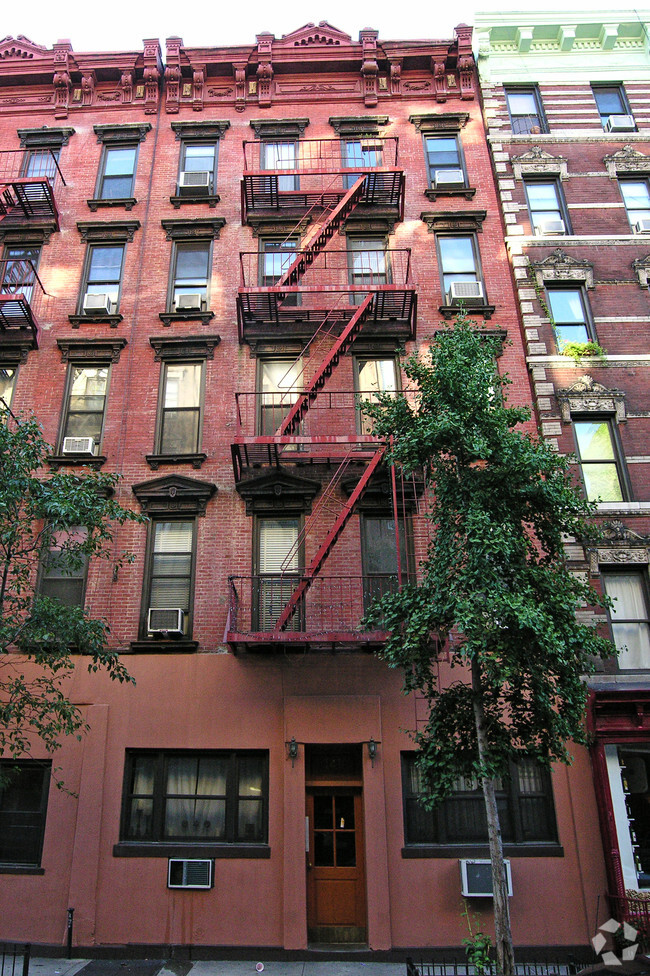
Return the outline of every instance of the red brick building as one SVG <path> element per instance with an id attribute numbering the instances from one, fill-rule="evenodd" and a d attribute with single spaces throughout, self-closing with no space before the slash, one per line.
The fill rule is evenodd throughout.
<path id="1" fill-rule="evenodd" d="M 356 943 L 374 949 L 459 946 L 464 935 L 459 862 L 488 855 L 479 793 L 466 787 L 433 815 L 421 811 L 410 736 L 422 715 L 422 702 L 401 694 L 400 678 L 374 656 L 384 636 L 360 623 L 368 600 L 415 572 L 426 543 L 421 485 L 391 480 L 356 402 L 401 385 L 398 349 L 419 349 L 463 300 L 476 326 L 508 334 L 500 364 L 512 376 L 511 401 L 529 403 L 531 391 L 467 26 L 443 41 L 383 41 L 370 29 L 357 41 L 325 23 L 237 48 L 185 48 L 180 38 L 169 38 L 164 58 L 155 39 L 134 52 L 77 54 L 66 42 L 47 50 L 22 38 L 0 42 L 0 240 L 3 247 L 0 350 L 3 390 L 15 410 L 35 410 L 55 451 L 53 466 L 97 466 L 121 473 L 120 501 L 149 515 L 149 525 L 124 527 L 115 546 L 137 553 L 130 566 L 90 565 L 82 578 L 61 580 L 41 570 L 38 585 L 104 617 L 137 685 L 120 688 L 80 667 L 69 690 L 91 725 L 83 742 L 66 742 L 55 760 L 72 794 L 49 788 L 49 759 L 36 748 L 0 808 L 7 828 L 0 857 L 0 936 L 61 945 L 71 909 L 77 946 L 260 946 L 302 949 L 315 943 Z M 589 759 L 580 752 L 570 772 L 515 771 L 501 798 L 513 883 L 512 920 L 518 946 L 584 947 L 594 930 L 605 879 Z M 474 902 L 489 928 L 491 901 Z"/>
<path id="2" fill-rule="evenodd" d="M 576 12 L 560 19 L 555 13 L 481 14 L 476 20 L 483 105 L 506 226 L 506 243 L 513 265 L 525 335 L 527 360 L 543 435 L 563 453 L 575 453 L 586 495 L 597 503 L 597 520 L 605 535 L 587 552 L 573 540 L 567 549 L 577 571 L 589 573 L 616 602 L 609 614 L 612 635 L 621 654 L 590 681 L 592 691 L 589 721 L 594 733 L 593 762 L 612 913 L 647 926 L 650 879 L 650 643 L 648 588 L 650 525 L 650 458 L 648 454 L 650 304 L 648 294 L 650 211 L 650 63 L 646 46 L 648 11 L 622 11 L 615 16 Z"/>

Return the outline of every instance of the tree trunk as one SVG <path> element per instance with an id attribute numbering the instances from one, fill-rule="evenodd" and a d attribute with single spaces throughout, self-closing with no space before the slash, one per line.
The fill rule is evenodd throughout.
<path id="1" fill-rule="evenodd" d="M 508 891 L 498 810 L 496 800 L 494 780 L 484 776 L 482 783 L 486 812 L 490 855 L 492 871 L 493 905 L 497 959 L 497 969 L 500 976 L 513 976 L 515 970 L 514 952 L 509 913 Z M 484 714 L 480 674 L 477 662 L 472 661 L 472 685 L 474 693 L 474 712 L 477 736 L 479 758 L 482 762 L 487 752 L 487 741 L 484 725 Z"/>

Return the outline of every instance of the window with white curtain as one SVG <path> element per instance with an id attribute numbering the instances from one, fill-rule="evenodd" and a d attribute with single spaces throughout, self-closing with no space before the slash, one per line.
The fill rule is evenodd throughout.
<path id="1" fill-rule="evenodd" d="M 640 572 L 612 572 L 608 571 L 601 574 L 606 594 L 614 601 L 609 611 L 613 638 L 619 654 L 618 659 L 619 668 L 624 670 L 650 668 L 650 627 L 649 623 L 646 580 Z"/>
<path id="2" fill-rule="evenodd" d="M 236 751 L 128 751 L 126 757 L 125 779 L 121 836 L 124 841 L 247 844 L 261 844 L 267 841 L 268 754 L 260 752 Z"/>
<path id="3" fill-rule="evenodd" d="M 398 374 L 395 358 L 376 359 L 361 357 L 356 357 L 355 362 L 355 377 L 357 393 L 359 402 L 377 403 L 377 393 L 394 393 L 398 388 Z M 358 409 L 357 416 L 357 428 L 359 433 L 370 435 L 373 431 L 373 421 Z"/>

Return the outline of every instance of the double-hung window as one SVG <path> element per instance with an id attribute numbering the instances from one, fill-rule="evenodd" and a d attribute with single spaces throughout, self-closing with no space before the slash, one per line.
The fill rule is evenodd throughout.
<path id="1" fill-rule="evenodd" d="M 138 146 L 109 146 L 104 147 L 95 197 L 100 200 L 126 200 L 133 197 L 135 173 L 138 150 Z"/>
<path id="2" fill-rule="evenodd" d="M 591 341 L 591 331 L 585 299 L 582 290 L 578 288 L 547 288 L 547 295 L 557 343 L 560 350 L 568 343 L 585 343 Z"/>
<path id="3" fill-rule="evenodd" d="M 361 547 L 363 578 L 364 609 L 367 610 L 375 600 L 397 590 L 400 573 L 404 582 L 408 577 L 408 567 L 407 528 L 405 521 L 401 519 L 396 523 L 393 517 L 380 515 L 364 514 L 361 519 Z"/>
<path id="4" fill-rule="evenodd" d="M 212 249 L 210 241 L 202 241 L 190 242 L 176 242 L 174 249 L 170 301 L 170 310 L 178 312 L 196 312 L 205 311 L 208 307 Z"/>
<path id="5" fill-rule="evenodd" d="M 39 596 L 54 599 L 68 607 L 84 607 L 84 601 L 89 557 L 78 549 L 88 536 L 85 526 L 74 526 L 55 535 L 52 539 L 47 552 L 43 558 L 37 587 Z"/>
<path id="6" fill-rule="evenodd" d="M 65 402 L 60 435 L 60 454 L 76 455 L 99 455 L 101 446 L 107 397 L 110 367 L 104 364 L 90 365 L 79 365 L 74 363 L 69 366 Z"/>
<path id="7" fill-rule="evenodd" d="M 40 178 L 47 177 L 52 183 L 57 173 L 57 166 L 60 155 L 60 148 L 36 148 L 28 150 L 25 154 L 23 165 L 23 173 L 24 177 L 35 178 Z"/>
<path id="8" fill-rule="evenodd" d="M 488 838 L 484 799 L 480 783 L 475 779 L 461 776 L 457 779 L 455 792 L 432 810 L 426 809 L 421 801 L 426 791 L 415 753 L 404 753 L 402 757 L 402 771 L 405 837 L 406 847 L 421 845 L 487 845 Z M 496 781 L 496 795 L 503 841 L 507 845 L 558 843 L 552 789 L 548 770 L 531 759 L 523 758 L 519 762 L 510 764 L 508 777 Z"/>
<path id="9" fill-rule="evenodd" d="M 601 576 L 606 594 L 613 600 L 613 605 L 609 610 L 613 639 L 619 653 L 618 660 L 618 667 L 624 670 L 650 668 L 650 627 L 648 607 L 647 572 L 620 572 L 616 570 L 606 570 Z"/>
<path id="10" fill-rule="evenodd" d="M 360 356 L 354 360 L 356 393 L 360 402 L 376 403 L 378 393 L 394 393 L 398 388 L 398 375 L 395 358 L 368 358 Z M 357 428 L 359 433 L 370 435 L 373 431 L 373 422 L 358 408 L 357 413 Z"/>
<path id="11" fill-rule="evenodd" d="M 5 247 L 2 261 L 0 263 L 0 294 L 22 294 L 27 302 L 32 303 L 33 289 L 41 248 L 37 245 L 15 245 Z"/>
<path id="12" fill-rule="evenodd" d="M 446 304 L 459 304 L 484 300 L 482 278 L 479 268 L 475 238 L 471 235 L 441 236 L 437 237 L 443 293 Z"/>
<path id="13" fill-rule="evenodd" d="M 618 448 L 610 420 L 596 418 L 588 420 L 574 420 L 574 427 L 579 459 L 581 466 L 586 495 L 589 500 L 607 502 L 624 500 L 624 483 Z"/>
<path id="14" fill-rule="evenodd" d="M 356 286 L 367 286 L 368 292 L 352 292 L 352 303 L 361 304 L 370 290 L 391 282 L 389 256 L 386 250 L 386 241 L 381 238 L 348 238 L 348 263 L 350 284 Z"/>
<path id="15" fill-rule="evenodd" d="M 253 614 L 255 630 L 262 632 L 272 631 L 291 597 L 300 579 L 301 548 L 300 543 L 300 529 L 301 521 L 299 517 L 258 517 L 256 525 L 255 581 Z M 302 630 L 302 606 L 299 606 L 287 626 L 287 630 Z"/>
<path id="16" fill-rule="evenodd" d="M 173 633 L 179 636 L 189 637 L 191 633 L 191 614 L 193 599 L 196 523 L 195 519 L 182 520 L 161 518 L 151 522 L 150 531 L 147 581 L 145 588 L 143 631 L 144 636 L 160 633 Z"/>
<path id="17" fill-rule="evenodd" d="M 561 189 L 556 179 L 546 181 L 526 181 L 524 185 L 527 199 L 532 232 L 540 236 L 551 236 L 564 235 L 568 230 L 568 222 Z"/>
<path id="18" fill-rule="evenodd" d="M 39 867 L 41 861 L 47 809 L 51 763 L 46 761 L 30 760 L 14 760 L 2 759 L 0 763 L 0 865 L 23 866 L 27 868 Z"/>
<path id="19" fill-rule="evenodd" d="M 383 166 L 383 142 L 376 137 L 370 135 L 366 137 L 362 136 L 344 140 L 342 144 L 343 168 L 356 168 L 369 170 Z M 362 173 L 344 174 L 344 188 L 349 189 L 358 181 Z"/>
<path id="20" fill-rule="evenodd" d="M 268 840 L 268 753 L 255 751 L 134 751 L 126 753 L 121 832 L 121 840 L 126 842 L 215 845 L 219 844 L 262 845 Z"/>
<path id="21" fill-rule="evenodd" d="M 261 166 L 263 170 L 292 170 L 297 168 L 298 154 L 298 145 L 294 139 L 290 141 L 264 141 L 261 145 Z M 299 190 L 299 174 L 281 174 L 277 179 L 277 189 L 281 192 Z"/>
<path id="22" fill-rule="evenodd" d="M 302 373 L 302 365 L 300 360 L 276 359 L 260 359 L 258 367 L 258 384 L 259 396 L 258 431 L 260 435 L 274 435 L 299 395 Z"/>
<path id="23" fill-rule="evenodd" d="M 265 287 L 272 287 L 278 284 L 297 256 L 298 242 L 296 238 L 288 238 L 283 240 L 267 239 L 261 239 L 260 244 L 258 282 Z M 283 302 L 283 306 L 294 306 L 300 304 L 300 293 L 288 293 Z"/>
<path id="24" fill-rule="evenodd" d="M 178 189 L 180 195 L 191 194 L 196 195 L 203 194 L 212 196 L 215 192 L 217 162 L 218 142 L 184 142 L 181 151 L 179 185 Z"/>
<path id="25" fill-rule="evenodd" d="M 4 412 L 11 407 L 12 400 L 16 382 L 18 370 L 16 366 L 0 366 L 0 422 Z"/>
<path id="26" fill-rule="evenodd" d="M 607 131 L 634 131 L 636 127 L 628 105 L 624 90 L 622 85 L 593 85 L 592 90 L 603 129 Z"/>
<path id="27" fill-rule="evenodd" d="M 650 183 L 647 177 L 642 179 L 623 179 L 618 181 L 632 231 L 645 233 L 650 232 Z"/>
<path id="28" fill-rule="evenodd" d="M 97 244 L 89 247 L 84 282 L 82 289 L 82 311 L 86 314 L 115 314 L 118 308 L 125 247 L 125 244 Z"/>
<path id="29" fill-rule="evenodd" d="M 200 449 L 204 362 L 166 362 L 162 364 L 160 405 L 159 414 L 159 431 L 157 441 L 157 453 L 164 455 L 179 455 L 196 454 Z"/>
<path id="30" fill-rule="evenodd" d="M 537 86 L 529 86 L 506 91 L 506 100 L 513 133 L 518 134 L 536 134 L 546 132 L 547 127 Z"/>
<path id="31" fill-rule="evenodd" d="M 429 183 L 432 188 L 445 189 L 452 189 L 456 187 L 464 187 L 467 183 L 461 148 L 458 136 L 451 134 L 447 135 L 424 135 L 425 156 L 427 165 Z"/>

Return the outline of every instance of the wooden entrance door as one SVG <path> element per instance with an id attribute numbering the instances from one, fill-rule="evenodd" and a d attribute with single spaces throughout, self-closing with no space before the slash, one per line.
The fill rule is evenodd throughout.
<path id="1" fill-rule="evenodd" d="M 361 791 L 343 787 L 316 788 L 307 793 L 307 812 L 309 831 L 309 848 L 307 856 L 308 935 L 311 942 L 346 943 L 366 943 L 366 894 Z"/>

